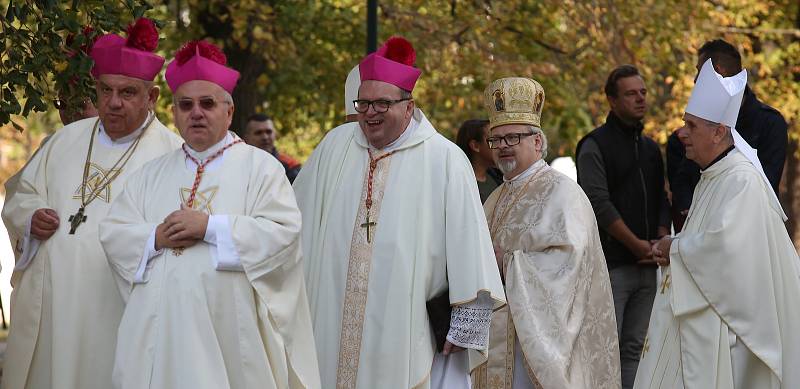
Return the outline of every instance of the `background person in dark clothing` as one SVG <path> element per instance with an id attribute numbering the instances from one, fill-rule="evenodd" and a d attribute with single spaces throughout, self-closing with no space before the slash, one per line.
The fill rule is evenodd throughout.
<path id="1" fill-rule="evenodd" d="M 645 84 L 637 69 L 630 65 L 622 65 L 612 71 L 605 86 L 605 93 L 611 109 L 604 124 L 588 134 L 579 142 L 576 150 L 578 181 L 591 203 L 597 219 L 603 251 L 607 262 L 614 300 L 620 348 L 622 387 L 628 389 L 633 385 L 656 291 L 656 267 L 652 258 L 652 240 L 668 234 L 669 209 L 664 188 L 663 163 L 659 146 L 651 139 L 642 135 L 642 120 L 647 109 Z"/>
<path id="2" fill-rule="evenodd" d="M 502 174 L 496 169 L 491 151 L 488 146 L 486 139 L 488 135 L 488 128 L 489 120 L 483 119 L 471 119 L 464 122 L 459 129 L 456 139 L 456 144 L 462 149 L 469 159 L 472 165 L 477 181 L 481 201 L 485 202 L 488 197 L 502 182 Z"/>
<path id="3" fill-rule="evenodd" d="M 766 175 L 777 196 L 786 155 L 787 143 L 787 124 L 782 115 L 775 109 L 761 102 L 748 86 L 745 91 L 735 128 L 750 145 L 757 150 L 757 154 Z M 672 193 L 672 213 L 676 232 L 681 230 L 691 203 L 694 189 L 700 177 L 700 168 L 696 163 L 686 158 L 684 145 L 678 140 L 677 131 L 669 137 L 667 145 L 667 173 Z M 697 72 L 707 59 L 711 58 L 716 71 L 725 77 L 730 77 L 742 71 L 741 56 L 734 46 L 724 40 L 718 39 L 707 42 L 698 50 Z"/>
<path id="4" fill-rule="evenodd" d="M 298 174 L 301 168 L 300 162 L 285 154 L 279 153 L 275 145 L 275 141 L 278 135 L 274 123 L 269 116 L 262 114 L 253 114 L 248 118 L 246 127 L 241 135 L 242 139 L 248 144 L 262 149 L 274 156 L 284 167 L 289 182 L 292 183 Z"/>

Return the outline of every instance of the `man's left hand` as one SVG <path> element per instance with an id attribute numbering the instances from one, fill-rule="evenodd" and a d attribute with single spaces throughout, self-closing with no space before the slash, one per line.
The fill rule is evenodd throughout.
<path id="1" fill-rule="evenodd" d="M 165 218 L 164 222 L 166 226 L 165 234 L 169 239 L 174 241 L 187 240 L 203 240 L 205 236 L 208 223 L 209 216 L 204 212 L 192 209 L 181 203 L 181 209 L 173 212 Z"/>
<path id="2" fill-rule="evenodd" d="M 653 250 L 653 254 L 656 261 L 660 266 L 665 266 L 669 265 L 669 254 L 673 238 L 669 236 L 663 236 L 659 241 L 654 244 Z"/>
<path id="3" fill-rule="evenodd" d="M 446 340 L 444 344 L 442 354 L 446 356 L 455 353 L 465 350 L 465 348 L 455 345 Z"/>

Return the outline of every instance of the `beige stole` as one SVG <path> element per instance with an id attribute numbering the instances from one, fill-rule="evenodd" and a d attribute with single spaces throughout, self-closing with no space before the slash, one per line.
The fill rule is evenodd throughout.
<path id="1" fill-rule="evenodd" d="M 374 173 L 372 187 L 372 205 L 368 215 L 366 204 L 368 192 L 369 166 L 365 173 L 359 207 L 352 236 L 344 299 L 337 373 L 337 389 L 347 389 L 356 387 L 365 312 L 367 302 L 370 271 L 374 238 L 378 225 L 373 222 L 378 220 L 391 160 L 391 155 L 377 161 Z M 375 159 L 381 158 L 385 153 L 376 154 Z M 367 239 L 368 231 L 372 239 Z"/>

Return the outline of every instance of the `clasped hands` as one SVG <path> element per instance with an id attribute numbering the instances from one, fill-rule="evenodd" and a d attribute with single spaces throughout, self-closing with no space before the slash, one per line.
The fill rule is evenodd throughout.
<path id="1" fill-rule="evenodd" d="M 180 209 L 171 213 L 165 218 L 163 222 L 156 227 L 156 234 L 155 249 L 159 250 L 163 248 L 183 248 L 190 247 L 198 242 L 203 240 L 205 236 L 209 217 L 207 213 L 193 209 L 181 203 Z"/>
<path id="2" fill-rule="evenodd" d="M 673 238 L 669 234 L 660 239 L 648 241 L 639 239 L 632 250 L 638 259 L 637 264 L 655 264 L 661 266 L 666 266 L 670 264 L 669 254 Z"/>

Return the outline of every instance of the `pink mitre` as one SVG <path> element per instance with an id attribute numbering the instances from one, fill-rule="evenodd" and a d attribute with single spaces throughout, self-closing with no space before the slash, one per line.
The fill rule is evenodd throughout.
<path id="1" fill-rule="evenodd" d="M 227 60 L 225 54 L 217 46 L 203 40 L 189 42 L 176 52 L 175 59 L 167 66 L 165 77 L 168 84 L 173 93 L 184 83 L 195 80 L 203 80 L 211 82 L 221 87 L 229 93 L 232 93 L 240 76 L 239 72 L 226 66 Z"/>
<path id="2" fill-rule="evenodd" d="M 389 83 L 409 92 L 413 91 L 416 82 L 421 74 L 421 70 L 413 66 L 416 59 L 416 54 L 414 49 L 410 42 L 404 38 L 397 36 L 393 36 L 386 41 L 375 53 L 370 54 L 362 60 L 359 65 L 360 77 L 361 81 L 372 80 L 376 80 Z"/>
<path id="3" fill-rule="evenodd" d="M 91 49 L 90 56 L 95 62 L 90 73 L 96 78 L 104 74 L 117 74 L 152 82 L 163 67 L 165 59 L 153 53 L 157 47 L 158 41 L 158 32 L 152 20 L 144 18 L 139 18 L 127 28 L 128 39 L 115 34 L 106 34 L 97 39 Z"/>

